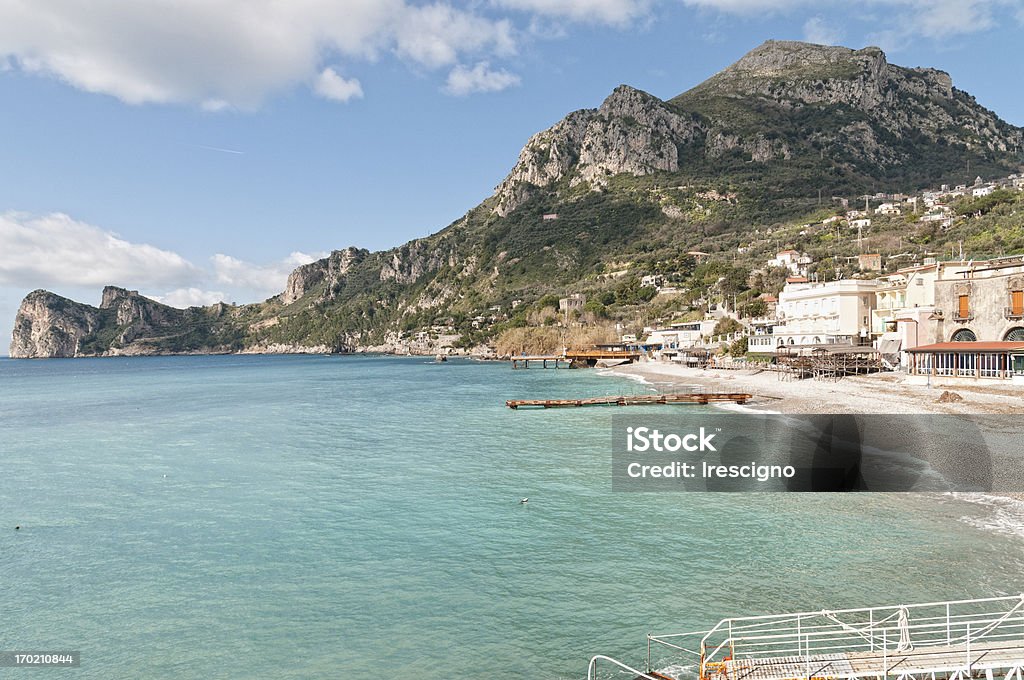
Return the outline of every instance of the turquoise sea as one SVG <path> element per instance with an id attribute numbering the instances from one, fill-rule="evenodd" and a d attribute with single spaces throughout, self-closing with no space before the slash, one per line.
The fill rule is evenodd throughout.
<path id="1" fill-rule="evenodd" d="M 504 407 L 504 399 L 642 391 L 644 386 L 589 371 L 513 371 L 506 365 L 457 360 L 438 365 L 420 358 L 249 356 L 27 361 L 0 361 L 0 650 L 81 650 L 80 670 L 36 670 L 32 676 L 90 678 L 582 678 L 590 655 L 601 652 L 640 664 L 648 631 L 665 633 L 707 628 L 723 616 L 995 595 L 1024 592 L 1024 514 L 1008 503 L 935 495 L 638 494 L 611 492 L 611 417 L 616 408 L 515 412 Z"/>

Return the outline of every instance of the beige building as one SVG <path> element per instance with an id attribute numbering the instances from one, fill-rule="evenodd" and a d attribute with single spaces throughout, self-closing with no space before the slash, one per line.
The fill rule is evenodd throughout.
<path id="1" fill-rule="evenodd" d="M 938 320 L 941 315 L 936 315 L 935 298 L 936 283 L 940 278 L 957 276 L 968 268 L 967 262 L 955 261 L 951 262 L 937 262 L 902 269 L 880 280 L 875 294 L 876 301 L 872 316 L 871 332 L 878 348 L 884 355 L 900 354 L 900 362 L 906 367 L 909 358 L 906 352 L 920 345 L 936 342 Z"/>
<path id="2" fill-rule="evenodd" d="M 776 344 L 796 347 L 834 344 L 859 345 L 869 344 L 871 339 L 872 312 L 876 303 L 876 291 L 880 283 L 875 280 L 848 279 L 822 283 L 791 283 L 786 285 L 779 297 L 777 314 L 780 325 L 774 329 Z"/>
<path id="3" fill-rule="evenodd" d="M 565 298 L 559 299 L 559 310 L 565 312 L 577 310 L 582 310 L 586 303 L 587 299 L 585 295 L 576 293 L 578 294 L 572 294 Z"/>
<path id="4" fill-rule="evenodd" d="M 882 271 L 882 255 L 877 253 L 859 255 L 857 259 L 859 268 L 863 271 Z"/>
<path id="5" fill-rule="evenodd" d="M 939 279 L 935 285 L 935 308 L 938 318 L 933 342 L 1009 341 L 1024 342 L 1024 258 L 1016 256 L 974 264 L 955 275 Z"/>

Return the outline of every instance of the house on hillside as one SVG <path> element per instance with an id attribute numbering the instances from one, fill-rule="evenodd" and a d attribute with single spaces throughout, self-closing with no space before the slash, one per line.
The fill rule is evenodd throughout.
<path id="1" fill-rule="evenodd" d="M 863 254 L 858 256 L 857 258 L 859 269 L 863 271 L 882 271 L 882 259 L 881 255 L 877 253 L 872 254 Z"/>
<path id="2" fill-rule="evenodd" d="M 559 300 L 559 311 L 566 312 L 577 310 L 582 310 L 587 300 L 586 296 L 582 294 L 576 293 L 568 296 Z"/>
<path id="3" fill-rule="evenodd" d="M 794 250 L 785 250 L 780 252 L 772 259 L 767 262 L 768 267 L 779 267 L 788 269 L 793 276 L 797 276 L 806 274 L 807 265 L 811 263 L 811 258 Z"/>
<path id="4" fill-rule="evenodd" d="M 664 283 L 664 277 L 660 275 L 651 274 L 642 276 L 639 284 L 644 287 L 649 287 L 658 288 Z"/>

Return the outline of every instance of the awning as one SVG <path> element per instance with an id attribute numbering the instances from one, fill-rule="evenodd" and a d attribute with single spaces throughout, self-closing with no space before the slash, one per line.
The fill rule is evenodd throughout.
<path id="1" fill-rule="evenodd" d="M 879 341 L 878 350 L 880 354 L 890 355 L 894 355 L 899 353 L 902 343 L 901 339 L 883 339 Z"/>
<path id="2" fill-rule="evenodd" d="M 907 350 L 912 353 L 943 352 L 981 353 L 1024 352 L 1024 343 L 1005 341 L 988 341 L 986 342 L 946 342 L 920 346 Z"/>

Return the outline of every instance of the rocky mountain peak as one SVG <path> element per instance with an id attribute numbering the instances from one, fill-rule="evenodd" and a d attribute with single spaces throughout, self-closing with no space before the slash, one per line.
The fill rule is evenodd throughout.
<path id="1" fill-rule="evenodd" d="M 132 291 L 116 286 L 109 285 L 104 287 L 101 298 L 100 309 L 110 309 L 116 307 L 124 300 L 128 298 L 141 296 L 138 291 Z"/>
<path id="2" fill-rule="evenodd" d="M 745 55 L 739 60 L 719 74 L 715 78 L 727 78 L 734 75 L 764 77 L 806 77 L 810 75 L 833 77 L 845 72 L 852 74 L 857 70 L 877 74 L 884 74 L 888 62 L 883 51 L 877 47 L 866 47 L 859 50 L 794 41 L 782 41 L 768 40 Z"/>
<path id="3" fill-rule="evenodd" d="M 648 93 L 625 84 L 621 84 L 614 89 L 610 95 L 606 98 L 598 109 L 597 113 L 604 116 L 634 115 L 648 110 L 653 107 L 664 107 L 664 102 Z"/>
<path id="4" fill-rule="evenodd" d="M 362 260 L 368 252 L 353 247 L 349 247 L 341 250 L 335 250 L 326 258 L 298 267 L 290 274 L 284 291 L 279 297 L 283 304 L 291 304 L 304 296 L 316 287 L 323 285 L 324 289 L 322 297 L 328 299 L 334 286 L 338 284 L 353 266 Z"/>

